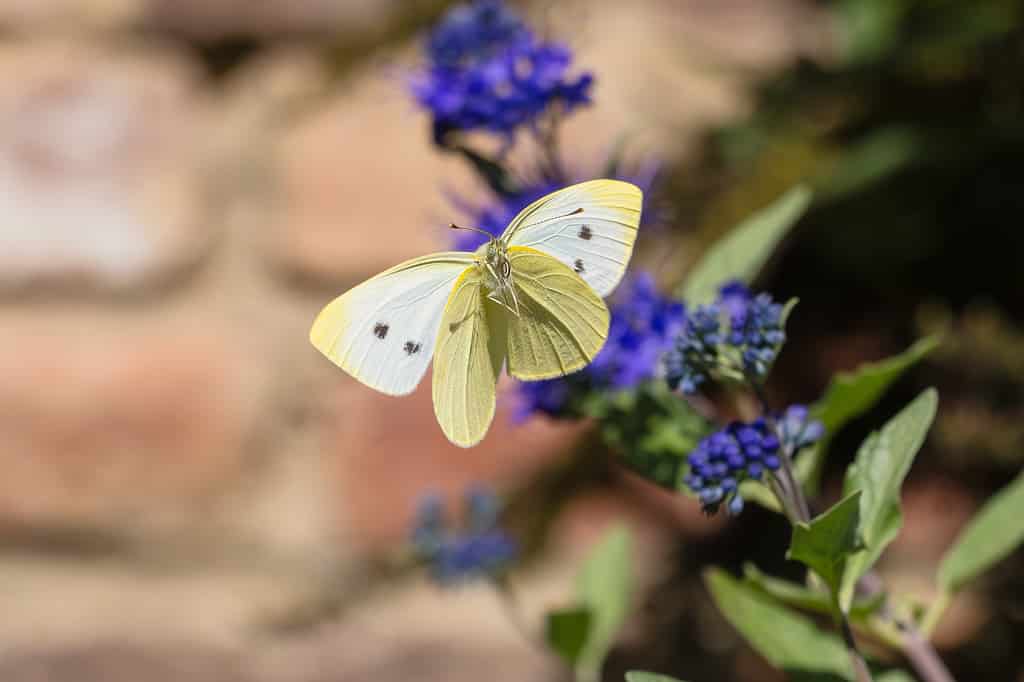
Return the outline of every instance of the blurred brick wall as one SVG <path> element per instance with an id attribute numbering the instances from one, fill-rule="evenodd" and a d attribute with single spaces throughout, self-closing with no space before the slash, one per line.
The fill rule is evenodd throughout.
<path id="1" fill-rule="evenodd" d="M 516 428 L 500 413 L 482 447 L 462 451 L 445 442 L 433 417 L 428 380 L 404 400 L 377 395 L 331 366 L 306 342 L 309 324 L 321 306 L 353 284 L 402 259 L 444 246 L 451 210 L 440 189 L 474 190 L 466 170 L 429 147 L 426 122 L 403 93 L 400 67 L 414 55 L 408 46 L 392 46 L 333 82 L 315 48 L 395 21 L 400 2 L 345 1 L 1 0 L 0 53 L 0 428 L 3 470 L 0 480 L 0 578 L 11 588 L 0 601 L 0 654 L 27 642 L 78 642 L 153 628 L 170 636 L 232 642 L 258 619 L 343 575 L 352 562 L 399 539 L 420 493 L 432 486 L 455 492 L 470 481 L 520 482 L 565 451 L 576 431 L 539 422 Z M 792 2 L 672 3 L 653 0 L 635 6 L 571 4 L 550 15 L 553 31 L 575 37 L 581 64 L 597 70 L 601 105 L 580 115 L 567 131 L 566 149 L 580 149 L 583 162 L 601 156 L 621 129 L 643 130 L 642 143 L 668 160 L 682 154 L 700 125 L 743 110 L 742 78 L 708 71 L 709 58 L 677 50 L 679 33 L 694 37 L 694 49 L 745 66 L 772 66 L 807 48 L 806 23 Z M 185 41 L 238 35 L 266 39 L 269 46 L 221 80 L 213 80 Z M 151 564 L 175 578 L 152 583 L 143 577 Z M 306 43 L 274 39 L 307 32 Z M 637 78 L 637 59 L 652 66 Z"/>

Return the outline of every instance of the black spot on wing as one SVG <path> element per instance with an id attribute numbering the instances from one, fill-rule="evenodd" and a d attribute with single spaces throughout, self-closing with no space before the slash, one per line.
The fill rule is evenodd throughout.
<path id="1" fill-rule="evenodd" d="M 421 348 L 421 343 L 410 340 L 405 343 L 403 348 L 406 353 L 410 356 L 419 352 Z"/>
<path id="2" fill-rule="evenodd" d="M 580 259 L 576 259 L 574 262 L 574 271 L 577 273 L 584 273 L 585 269 L 583 261 Z"/>
<path id="3" fill-rule="evenodd" d="M 374 325 L 373 331 L 374 335 L 379 339 L 384 339 L 387 334 L 389 329 L 389 325 L 382 322 L 379 322 Z"/>
<path id="4" fill-rule="evenodd" d="M 588 240 L 592 239 L 593 233 L 589 225 L 582 225 L 579 230 L 578 237 L 584 240 Z"/>

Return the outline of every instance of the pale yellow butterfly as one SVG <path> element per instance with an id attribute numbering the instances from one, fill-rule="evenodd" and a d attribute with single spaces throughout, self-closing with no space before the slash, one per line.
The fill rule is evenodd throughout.
<path id="1" fill-rule="evenodd" d="M 641 215 L 642 191 L 628 182 L 603 179 L 576 184 L 548 195 L 529 205 L 514 218 L 499 238 L 492 238 L 474 252 L 442 252 L 406 261 L 354 287 L 327 305 L 318 315 L 309 333 L 312 344 L 334 363 L 366 385 L 392 396 L 413 392 L 434 356 L 433 401 L 438 421 L 448 440 L 464 448 L 477 444 L 485 435 L 495 414 L 497 381 L 506 362 L 508 374 L 522 380 L 540 380 L 566 375 L 585 367 L 603 347 L 609 327 L 609 311 L 602 299 L 620 282 L 631 255 Z"/>

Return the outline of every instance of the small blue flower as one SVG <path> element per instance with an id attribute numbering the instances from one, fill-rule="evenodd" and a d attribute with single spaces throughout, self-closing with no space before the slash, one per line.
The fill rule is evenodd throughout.
<path id="1" fill-rule="evenodd" d="M 709 373 L 717 366 L 719 349 L 722 339 L 720 325 L 721 310 L 717 304 L 709 304 L 697 308 L 687 319 L 680 334 L 675 342 L 673 351 L 666 356 L 666 378 L 671 389 L 681 388 L 684 393 L 691 394 L 709 377 Z"/>
<path id="2" fill-rule="evenodd" d="M 436 64 L 455 67 L 470 61 L 491 56 L 508 45 L 527 38 L 530 33 L 522 20 L 499 0 L 478 0 L 471 3 L 457 6 L 450 10 L 434 28 L 427 38 L 425 49 L 430 60 Z"/>
<path id="3" fill-rule="evenodd" d="M 467 491 L 465 498 L 466 516 L 465 523 L 460 526 L 453 526 L 444 521 L 443 502 L 437 495 L 426 496 L 420 504 L 411 535 L 411 546 L 417 556 L 426 563 L 434 580 L 442 586 L 459 584 L 475 578 L 499 576 L 518 556 L 518 546 L 514 539 L 498 527 L 499 503 L 493 493 L 483 488 L 475 487 Z"/>
<path id="4" fill-rule="evenodd" d="M 822 438 L 824 434 L 824 426 L 820 421 L 810 419 L 807 407 L 802 405 L 792 405 L 786 409 L 782 415 L 776 419 L 776 427 L 783 444 L 789 452 L 794 453 L 803 448 L 813 444 Z"/>
<path id="5" fill-rule="evenodd" d="M 728 339 L 730 344 L 744 350 L 742 355 L 745 370 L 757 378 L 763 378 L 774 361 L 779 348 L 785 340 L 785 334 L 782 328 L 782 305 L 774 302 L 768 294 L 760 294 L 744 305 L 737 305 L 730 316 L 730 331 Z"/>
<path id="6" fill-rule="evenodd" d="M 710 515 L 716 513 L 724 501 L 728 513 L 735 515 L 741 512 L 744 504 L 738 489 L 741 482 L 746 479 L 760 480 L 765 470 L 774 471 L 782 465 L 777 454 L 781 443 L 763 418 L 750 423 L 734 422 L 701 440 L 694 451 L 687 457 L 691 473 L 684 482 L 700 499 L 703 511 Z"/>
<path id="7" fill-rule="evenodd" d="M 689 318 L 666 361 L 668 369 L 667 379 L 671 388 L 679 388 L 685 393 L 694 393 L 716 370 L 728 370 L 731 376 L 741 375 L 753 380 L 762 380 L 774 362 L 786 335 L 782 327 L 783 306 L 774 302 L 768 294 L 761 294 L 754 297 L 746 286 L 736 280 L 721 287 L 718 297 L 714 303 L 698 307 Z"/>
<path id="8" fill-rule="evenodd" d="M 443 146 L 445 136 L 452 131 L 484 130 L 510 136 L 520 126 L 531 124 L 555 102 L 559 102 L 565 113 L 590 102 L 589 92 L 593 81 L 593 75 L 586 72 L 571 78 L 568 74 L 572 60 L 570 49 L 560 43 L 540 41 L 503 3 L 494 0 L 478 0 L 472 4 L 458 6 L 449 12 L 427 38 L 425 51 L 429 61 L 425 69 L 412 77 L 411 92 L 421 106 L 432 114 L 435 141 Z"/>
<path id="9" fill-rule="evenodd" d="M 534 414 L 544 414 L 554 417 L 560 416 L 565 412 L 571 397 L 570 382 L 576 379 L 557 378 L 553 379 L 519 383 L 519 397 L 513 417 L 513 421 L 521 424 Z"/>
<path id="10" fill-rule="evenodd" d="M 684 323 L 685 313 L 683 304 L 677 300 L 659 295 L 652 274 L 640 271 L 625 282 L 612 307 L 608 337 L 604 346 L 585 371 L 600 386 L 616 389 L 630 388 L 655 376 L 662 356 Z"/>
<path id="11" fill-rule="evenodd" d="M 521 386 L 521 405 L 516 417 L 522 419 L 535 412 L 557 416 L 563 412 L 570 397 L 572 386 L 585 384 L 588 389 L 611 390 L 629 389 L 655 377 L 660 370 L 662 357 L 686 319 L 682 302 L 659 294 L 652 275 L 644 271 L 627 278 L 620 289 L 611 308 L 611 317 L 608 337 L 603 348 L 589 365 L 579 372 L 569 377 L 537 382 L 524 382 Z"/>

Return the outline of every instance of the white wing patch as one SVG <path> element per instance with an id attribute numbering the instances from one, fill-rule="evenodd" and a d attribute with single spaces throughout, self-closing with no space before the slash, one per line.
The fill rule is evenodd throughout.
<path id="1" fill-rule="evenodd" d="M 642 191 L 628 182 L 604 179 L 576 184 L 542 198 L 527 207 L 512 221 L 501 238 L 509 246 L 527 246 L 550 254 L 574 270 L 602 297 L 609 295 L 621 280 L 632 253 L 641 215 Z"/>
<path id="2" fill-rule="evenodd" d="M 318 316 L 310 331 L 310 342 L 334 363 L 366 385 L 390 395 L 404 395 L 413 391 L 424 375 L 432 357 L 441 317 L 455 281 L 475 261 L 471 253 L 445 252 L 406 261 L 356 286 L 327 305 Z"/>

